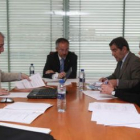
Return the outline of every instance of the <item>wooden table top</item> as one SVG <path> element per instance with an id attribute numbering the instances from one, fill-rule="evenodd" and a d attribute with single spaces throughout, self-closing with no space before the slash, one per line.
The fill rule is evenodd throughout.
<path id="1" fill-rule="evenodd" d="M 88 106 L 90 102 L 102 102 L 121 103 L 125 103 L 125 102 L 118 99 L 114 99 L 101 101 L 98 101 L 92 98 L 85 95 L 81 92 L 79 92 L 78 88 L 75 86 L 67 86 L 67 90 L 68 92 L 66 96 L 67 100 L 66 101 L 67 107 L 66 112 L 62 113 L 58 113 L 57 110 L 57 100 L 55 99 L 36 99 L 14 98 L 15 101 L 25 102 L 48 103 L 53 104 L 53 107 L 49 108 L 45 113 L 41 115 L 35 120 L 30 124 L 26 126 L 30 126 L 39 127 L 49 128 L 52 130 L 50 134 L 53 135 L 56 140 L 139 140 L 140 138 L 140 129 L 125 127 L 116 127 L 100 125 L 97 125 L 96 122 L 91 121 L 91 116 L 92 112 L 88 111 Z M 0 108 L 2 108 L 8 104 L 5 103 L 0 103 Z M 140 112 L 140 108 L 136 105 L 135 106 L 139 113 Z"/>

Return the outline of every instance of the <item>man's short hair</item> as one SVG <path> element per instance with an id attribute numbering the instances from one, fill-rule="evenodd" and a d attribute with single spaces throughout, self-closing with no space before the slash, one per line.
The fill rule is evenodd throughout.
<path id="1" fill-rule="evenodd" d="M 119 48 L 121 51 L 125 45 L 125 47 L 126 47 L 128 51 L 130 50 L 129 47 L 128 42 L 124 39 L 126 38 L 120 37 L 118 37 L 114 39 L 110 42 L 109 46 L 116 45 L 118 49 Z"/>
<path id="2" fill-rule="evenodd" d="M 58 38 L 55 43 L 56 44 L 56 48 L 57 48 L 59 43 L 68 43 L 69 46 L 69 41 L 67 39 L 63 38 Z"/>
<path id="3" fill-rule="evenodd" d="M 4 39 L 5 37 L 3 34 L 3 33 L 0 32 L 0 37 L 1 35 Z"/>

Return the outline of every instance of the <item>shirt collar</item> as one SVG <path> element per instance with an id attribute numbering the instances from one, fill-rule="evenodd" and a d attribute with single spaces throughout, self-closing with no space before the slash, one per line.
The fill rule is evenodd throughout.
<path id="1" fill-rule="evenodd" d="M 62 58 L 59 56 L 59 55 L 58 53 L 59 62 Z M 64 60 L 66 59 L 65 57 Z"/>
<path id="2" fill-rule="evenodd" d="M 122 60 L 123 64 L 124 63 L 129 53 L 129 51 Z"/>

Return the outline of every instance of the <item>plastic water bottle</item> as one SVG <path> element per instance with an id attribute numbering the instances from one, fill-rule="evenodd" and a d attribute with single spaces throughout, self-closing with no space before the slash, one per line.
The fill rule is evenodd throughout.
<path id="1" fill-rule="evenodd" d="M 30 76 L 34 74 L 35 73 L 34 66 L 32 63 L 29 68 L 29 72 Z"/>
<path id="2" fill-rule="evenodd" d="M 66 108 L 66 87 L 64 85 L 64 79 L 61 79 L 59 82 L 58 89 L 57 102 L 57 106 L 58 112 L 65 112 Z"/>
<path id="3" fill-rule="evenodd" d="M 85 82 L 85 74 L 84 69 L 81 69 L 80 73 L 79 74 L 79 90 L 82 91 L 84 90 Z"/>

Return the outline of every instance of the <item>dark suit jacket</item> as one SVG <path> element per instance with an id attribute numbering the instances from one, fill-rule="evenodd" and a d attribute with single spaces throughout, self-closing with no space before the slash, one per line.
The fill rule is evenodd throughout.
<path id="1" fill-rule="evenodd" d="M 115 96 L 125 101 L 126 101 L 130 102 L 135 103 L 140 106 L 140 81 L 135 87 L 126 89 L 116 89 L 115 92 Z"/>
<path id="2" fill-rule="evenodd" d="M 121 69 L 121 70 L 120 72 L 119 64 L 117 64 L 117 66 L 113 74 L 107 77 L 109 79 L 119 79 L 119 83 L 118 88 L 122 89 L 127 88 L 131 88 L 133 87 L 139 82 L 140 78 L 140 58 L 138 57 L 134 54 L 130 52 L 129 53 Z"/>
<path id="3" fill-rule="evenodd" d="M 52 71 L 60 73 L 60 63 L 59 59 L 58 54 L 56 51 L 55 53 L 48 55 L 47 58 L 45 66 L 44 65 L 43 76 L 45 78 L 52 78 L 52 74 L 46 74 L 44 73 L 48 70 L 54 70 Z M 65 60 L 64 65 L 64 71 L 66 72 L 71 68 L 72 68 L 72 72 L 69 77 L 70 78 L 76 78 L 77 72 L 77 55 L 73 54 L 75 53 L 69 52 L 68 53 L 68 54 Z"/>

